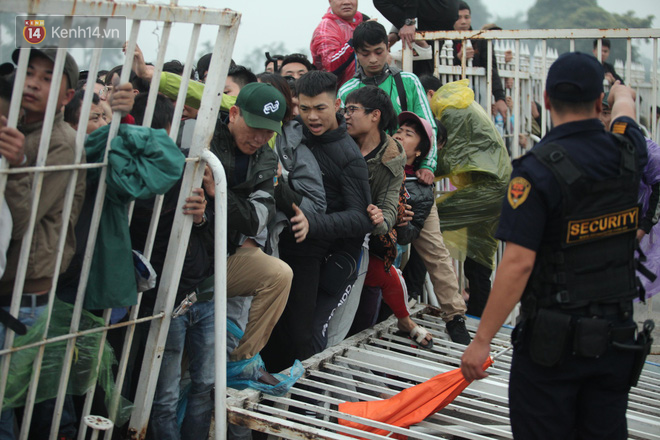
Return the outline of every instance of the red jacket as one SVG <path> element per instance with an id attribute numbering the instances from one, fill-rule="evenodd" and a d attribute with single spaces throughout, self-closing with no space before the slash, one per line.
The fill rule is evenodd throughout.
<path id="1" fill-rule="evenodd" d="M 310 46 L 313 61 L 317 69 L 329 71 L 335 73 L 338 77 L 340 86 L 354 76 L 356 70 L 354 52 L 353 48 L 348 44 L 352 37 L 354 29 L 363 21 L 363 17 L 360 12 L 356 12 L 352 22 L 348 22 L 333 14 L 330 8 L 329 8 L 314 32 Z"/>

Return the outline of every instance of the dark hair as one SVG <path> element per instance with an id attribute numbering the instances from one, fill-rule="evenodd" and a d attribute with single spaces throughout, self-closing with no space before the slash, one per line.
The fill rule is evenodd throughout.
<path id="1" fill-rule="evenodd" d="M 435 76 L 428 74 L 426 74 L 419 77 L 420 82 L 427 93 L 430 90 L 437 91 L 443 85 L 441 80 Z"/>
<path id="2" fill-rule="evenodd" d="M 76 87 L 76 91 L 81 90 L 82 90 L 83 86 L 88 83 L 88 79 L 80 79 L 77 84 Z M 105 83 L 99 78 L 98 77 L 95 81 L 96 84 L 104 85 L 105 87 Z"/>
<path id="3" fill-rule="evenodd" d="M 401 126 L 409 126 L 413 128 L 416 133 L 420 136 L 420 142 L 415 149 L 421 153 L 416 158 L 412 165 L 414 169 L 418 169 L 424 159 L 427 155 L 430 150 L 430 143 L 426 136 L 426 131 L 422 124 L 418 121 L 414 119 L 409 119 L 402 123 Z"/>
<path id="4" fill-rule="evenodd" d="M 471 8 L 470 7 L 465 1 L 461 0 L 458 4 L 458 11 L 463 10 L 467 10 L 471 12 Z"/>
<path id="5" fill-rule="evenodd" d="M 99 70 L 97 75 L 97 79 L 100 79 L 106 75 L 108 71 L 106 70 Z"/>
<path id="6" fill-rule="evenodd" d="M 602 41 L 602 47 L 612 48 L 611 47 L 611 42 L 609 39 L 605 38 L 603 38 Z M 598 45 L 598 39 L 595 39 L 593 42 L 593 48 L 596 49 Z"/>
<path id="7" fill-rule="evenodd" d="M 184 65 L 178 60 L 173 60 L 166 62 L 163 64 L 162 71 L 164 72 L 168 72 L 176 74 L 181 76 L 183 73 L 184 69 Z"/>
<path id="8" fill-rule="evenodd" d="M 76 125 L 79 123 L 80 113 L 85 92 L 86 91 L 82 89 L 78 89 L 75 93 L 73 97 L 65 107 L 63 117 L 65 122 Z M 92 104 L 97 105 L 101 102 L 98 94 L 94 93 L 92 99 Z"/>
<path id="9" fill-rule="evenodd" d="M 227 76 L 231 77 L 234 82 L 241 88 L 250 83 L 257 82 L 257 78 L 255 74 L 251 70 L 244 66 L 238 65 L 230 69 Z"/>
<path id="10" fill-rule="evenodd" d="M 388 44 L 388 38 L 387 33 L 383 25 L 375 21 L 366 21 L 368 22 L 363 22 L 356 27 L 353 33 L 353 48 L 356 50 L 363 49 L 367 45 L 373 46 L 382 43 Z"/>
<path id="11" fill-rule="evenodd" d="M 391 99 L 389 95 L 377 86 L 369 85 L 355 90 L 348 95 L 345 100 L 345 104 L 354 103 L 362 105 L 364 107 L 372 110 L 365 110 L 365 113 L 370 113 L 377 109 L 381 114 L 378 126 L 379 130 L 393 133 L 397 128 L 398 124 L 397 115 L 393 107 Z"/>
<path id="12" fill-rule="evenodd" d="M 149 83 L 138 77 L 136 73 L 131 70 L 129 77 L 129 81 L 132 85 L 134 89 L 136 89 L 141 93 L 148 92 L 149 88 Z M 112 79 L 115 74 L 121 77 L 122 71 L 122 65 L 115 67 L 106 73 L 104 80 L 106 86 L 112 86 Z"/>
<path id="13" fill-rule="evenodd" d="M 208 53 L 199 58 L 197 62 L 195 72 L 191 75 L 193 78 L 196 72 L 197 77 L 199 81 L 204 82 L 205 80 L 205 76 L 209 71 L 212 54 Z M 232 58 L 230 64 L 230 69 L 236 66 L 236 64 Z"/>
<path id="14" fill-rule="evenodd" d="M 315 70 L 314 66 L 309 60 L 306 55 L 299 53 L 293 53 L 295 54 L 290 54 L 283 58 L 283 60 L 280 69 L 281 72 L 286 64 L 294 63 L 298 63 L 302 64 L 306 67 L 308 71 Z"/>
<path id="15" fill-rule="evenodd" d="M 314 97 L 319 95 L 322 93 L 327 93 L 336 97 L 337 91 L 337 76 L 332 73 L 324 71 L 311 71 L 299 78 L 296 82 L 296 87 L 298 95 L 304 95 L 310 97 Z"/>
<path id="16" fill-rule="evenodd" d="M 10 101 L 11 99 L 13 87 L 14 79 L 13 75 L 5 75 L 7 76 L 0 75 L 0 98 Z"/>
<path id="17" fill-rule="evenodd" d="M 265 52 L 265 54 L 266 60 L 264 64 L 264 68 L 266 69 L 270 63 L 274 63 L 274 72 L 278 72 L 279 71 L 276 60 L 277 61 L 282 60 L 286 57 L 283 55 L 270 55 L 270 52 Z"/>
<path id="18" fill-rule="evenodd" d="M 174 114 L 174 105 L 171 100 L 161 93 L 158 93 L 156 99 L 151 126 L 151 128 L 158 129 L 168 129 L 171 125 Z M 144 120 L 148 98 L 148 93 L 141 93 L 136 96 L 131 114 L 135 119 L 136 125 L 142 125 Z"/>
<path id="19" fill-rule="evenodd" d="M 293 104 L 291 90 L 286 80 L 278 74 L 266 72 L 257 75 L 257 78 L 263 83 L 267 83 L 273 85 L 284 96 L 286 104 L 286 111 L 282 121 L 283 124 L 293 119 Z"/>

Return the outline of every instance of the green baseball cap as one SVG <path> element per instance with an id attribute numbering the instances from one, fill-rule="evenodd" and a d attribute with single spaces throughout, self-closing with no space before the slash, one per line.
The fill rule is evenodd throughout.
<path id="1" fill-rule="evenodd" d="M 244 119 L 247 125 L 252 128 L 271 130 L 281 135 L 281 123 L 286 111 L 286 104 L 284 96 L 272 85 L 264 83 L 249 83 L 243 87 L 240 91 L 236 101 L 236 106 L 240 108 Z"/>
<path id="2" fill-rule="evenodd" d="M 69 88 L 72 89 L 76 89 L 79 76 L 78 66 L 73 57 L 67 51 L 66 53 L 64 69 L 63 73 L 67 76 Z M 41 56 L 46 58 L 55 63 L 58 48 L 53 47 L 45 47 L 41 48 L 31 48 L 30 57 Z M 12 55 L 12 60 L 18 65 L 18 60 L 21 49 L 15 49 Z"/>

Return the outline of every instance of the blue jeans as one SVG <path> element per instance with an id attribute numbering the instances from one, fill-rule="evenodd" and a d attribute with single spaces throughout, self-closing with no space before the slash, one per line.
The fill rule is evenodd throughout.
<path id="1" fill-rule="evenodd" d="M 3 410 L 0 416 L 0 440 L 12 440 L 15 438 L 14 433 L 14 416 L 13 409 L 9 409 L 7 410 Z M 40 315 L 47 309 L 47 305 L 32 307 L 23 307 L 19 309 L 18 320 L 28 327 L 32 326 Z M 0 347 L 4 349 L 5 338 L 6 334 L 6 328 L 4 324 L 0 323 Z M 9 312 L 9 307 L 2 307 L 5 311 Z"/>
<path id="2" fill-rule="evenodd" d="M 152 408 L 150 422 L 151 437 L 160 440 L 171 440 L 188 439 L 193 440 L 204 439 L 208 437 L 213 408 L 211 393 L 215 381 L 214 360 L 214 301 L 194 303 L 187 313 L 177 318 L 172 319 L 166 343 Z M 192 385 L 189 393 L 185 417 L 180 430 L 177 424 L 177 405 L 179 400 L 182 356 L 185 345 L 189 358 L 189 368 Z"/>

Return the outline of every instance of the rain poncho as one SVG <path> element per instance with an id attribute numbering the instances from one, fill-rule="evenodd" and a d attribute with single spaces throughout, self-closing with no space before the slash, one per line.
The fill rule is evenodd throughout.
<path id="1" fill-rule="evenodd" d="M 468 86 L 469 80 L 462 80 L 447 84 L 439 89 L 432 98 L 431 107 L 435 116 L 446 128 L 448 132 L 447 145 L 439 151 L 436 177 L 448 177 L 456 189 L 443 195 L 437 200 L 437 204 L 444 241 L 453 252 L 459 252 L 453 255 L 462 260 L 467 256 L 488 267 L 493 266 L 493 256 L 497 247 L 497 241 L 494 237 L 500 215 L 501 205 L 512 169 L 509 157 L 502 139 L 491 120 L 482 107 L 474 101 L 474 93 Z"/>
<path id="2" fill-rule="evenodd" d="M 107 189 L 86 292 L 85 309 L 101 309 L 134 305 L 137 301 L 137 287 L 134 272 L 134 266 L 128 219 L 128 203 L 137 198 L 146 199 L 167 192 L 181 177 L 185 161 L 185 157 L 163 129 L 158 130 L 134 125 L 121 124 L 117 135 L 112 141 L 108 159 L 108 168 L 106 178 Z M 109 125 L 98 129 L 89 136 L 85 146 L 88 163 L 99 163 L 103 161 L 109 129 Z M 87 174 L 88 186 L 95 186 L 101 174 L 101 168 L 89 169 Z"/>
<path id="3" fill-rule="evenodd" d="M 67 394 L 76 395 L 83 395 L 97 384 L 105 391 L 106 407 L 109 407 L 110 400 L 115 390 L 112 366 L 117 362 L 113 351 L 107 341 L 104 345 L 99 365 L 99 350 L 101 341 L 105 339 L 102 332 L 96 332 L 76 337 L 67 390 Z M 31 378 L 34 372 L 34 361 L 40 349 L 39 345 L 12 353 L 3 408 L 15 408 L 24 406 Z M 58 342 L 50 343 L 45 346 L 36 396 L 37 403 L 57 396 L 64 355 L 68 341 L 64 340 Z M 48 328 L 47 339 L 68 334 L 74 306 L 63 302 L 55 297 L 52 314 Z M 21 347 L 42 341 L 47 322 L 48 313 L 43 313 L 25 335 L 16 337 L 14 347 Z M 83 310 L 78 329 L 82 331 L 104 326 L 103 319 Z M 116 425 L 120 426 L 128 420 L 133 405 L 120 396 L 116 416 L 112 417 Z"/>
<path id="4" fill-rule="evenodd" d="M 644 170 L 644 178 L 640 184 L 639 200 L 642 205 L 642 216 L 644 217 L 649 207 L 649 199 L 651 195 L 651 185 L 655 184 L 660 181 L 660 147 L 653 141 L 647 139 L 648 161 L 646 168 Z M 645 235 L 640 242 L 640 248 L 647 258 L 643 265 L 653 273 L 660 275 L 660 228 L 660 223 L 656 223 L 648 234 Z M 638 275 L 646 291 L 646 299 L 660 292 L 660 276 L 653 282 L 642 275 Z"/>

